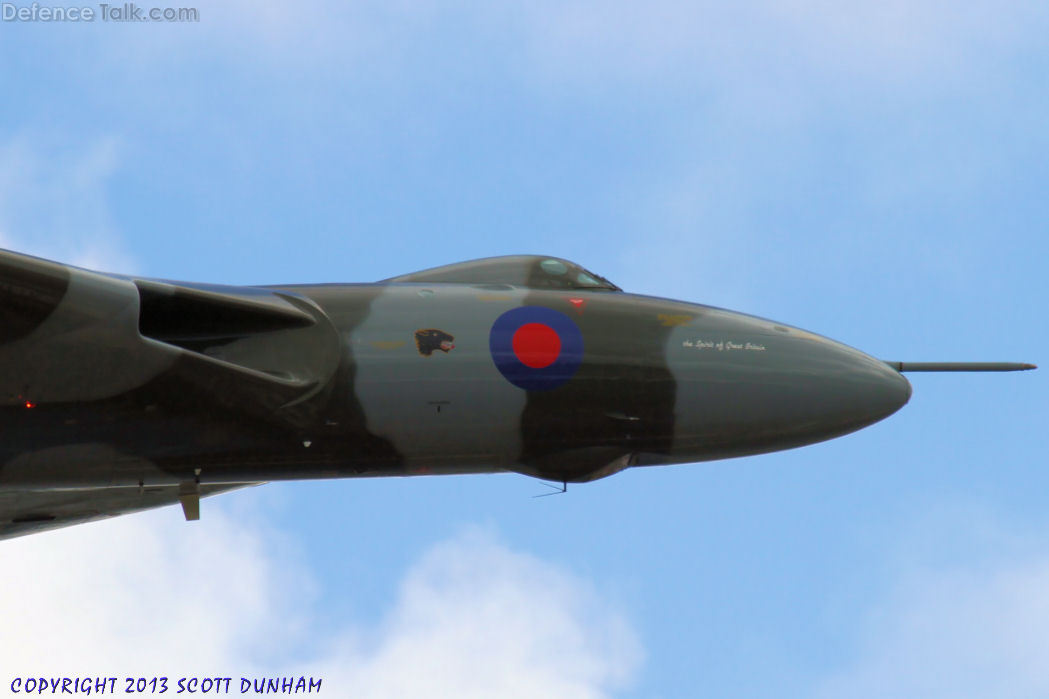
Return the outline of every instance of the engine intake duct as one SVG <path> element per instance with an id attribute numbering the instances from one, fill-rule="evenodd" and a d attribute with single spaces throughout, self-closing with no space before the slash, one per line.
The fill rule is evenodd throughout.
<path id="1" fill-rule="evenodd" d="M 219 289 L 193 287 L 140 280 L 135 280 L 140 296 L 139 332 L 144 336 L 197 352 L 253 335 L 308 327 L 315 324 L 315 318 L 268 289 L 257 294 L 245 294 L 242 287 L 227 293 Z"/>

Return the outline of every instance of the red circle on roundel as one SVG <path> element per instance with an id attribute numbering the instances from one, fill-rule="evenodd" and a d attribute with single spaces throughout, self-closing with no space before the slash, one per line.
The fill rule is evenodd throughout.
<path id="1" fill-rule="evenodd" d="M 554 363 L 559 357 L 561 350 L 561 340 L 557 332 L 547 325 L 533 322 L 522 325 L 514 334 L 512 340 L 513 351 L 519 361 L 530 368 L 539 369 L 547 367 Z"/>

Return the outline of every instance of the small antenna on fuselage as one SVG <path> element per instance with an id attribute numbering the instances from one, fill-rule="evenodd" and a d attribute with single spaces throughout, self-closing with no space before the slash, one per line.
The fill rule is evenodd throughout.
<path id="1" fill-rule="evenodd" d="M 548 496 L 565 493 L 567 490 L 567 481 L 562 481 L 562 485 L 559 489 L 556 485 L 543 481 L 542 484 L 555 490 L 551 492 L 535 495 L 531 497 L 535 498 L 546 497 Z"/>

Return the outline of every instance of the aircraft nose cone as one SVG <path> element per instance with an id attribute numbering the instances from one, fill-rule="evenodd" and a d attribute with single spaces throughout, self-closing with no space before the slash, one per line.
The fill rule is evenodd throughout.
<path id="1" fill-rule="evenodd" d="M 799 411 L 808 415 L 816 432 L 822 427 L 835 432 L 851 431 L 876 422 L 894 413 L 907 403 L 911 395 L 911 385 L 903 375 L 883 362 L 850 347 L 820 338 L 816 340 L 801 343 L 796 367 L 800 371 L 799 384 L 807 397 L 799 407 Z"/>
<path id="2" fill-rule="evenodd" d="M 855 398 L 859 408 L 875 421 L 893 414 L 909 401 L 912 393 L 912 387 L 908 380 L 899 372 L 880 361 L 861 354 L 862 359 L 858 359 L 854 381 L 859 382 L 855 389 Z"/>
<path id="3" fill-rule="evenodd" d="M 728 316 L 723 327 L 710 326 L 706 334 L 714 339 L 713 344 L 695 332 L 678 347 L 676 370 L 681 378 L 678 394 L 676 444 L 684 458 L 700 455 L 705 458 L 763 452 L 809 444 L 853 432 L 891 415 L 908 402 L 912 389 L 906 378 L 884 362 L 843 344 L 800 330 L 778 325 L 769 333 L 759 321 Z M 728 340 L 720 351 L 716 341 L 729 335 L 740 338 L 730 350 Z"/>
<path id="4" fill-rule="evenodd" d="M 802 442 L 818 441 L 855 431 L 879 421 L 894 413 L 907 403 L 911 395 L 911 385 L 904 376 L 883 362 L 851 347 L 820 337 L 799 338 L 785 349 L 783 359 L 784 385 L 780 392 L 783 400 L 779 417 L 785 427 L 784 431 Z"/>

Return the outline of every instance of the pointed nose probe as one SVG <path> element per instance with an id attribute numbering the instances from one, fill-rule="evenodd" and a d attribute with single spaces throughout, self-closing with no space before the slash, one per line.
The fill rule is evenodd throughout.
<path id="1" fill-rule="evenodd" d="M 884 361 L 884 363 L 899 372 L 1003 372 L 1033 370 L 1037 368 L 1035 364 L 1008 362 L 914 362 Z"/>

